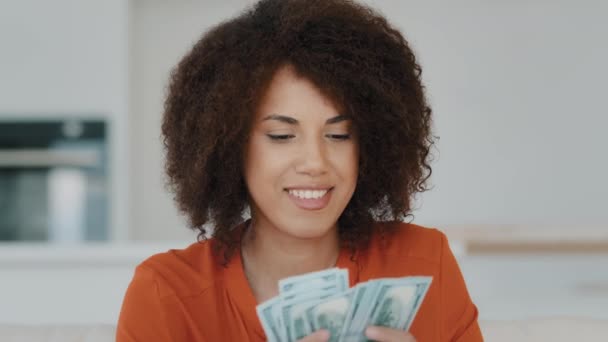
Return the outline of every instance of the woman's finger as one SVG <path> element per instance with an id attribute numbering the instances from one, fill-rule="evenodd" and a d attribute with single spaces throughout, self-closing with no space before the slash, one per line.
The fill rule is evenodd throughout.
<path id="1" fill-rule="evenodd" d="M 298 340 L 298 342 L 326 342 L 330 339 L 330 335 L 329 331 L 325 330 L 318 330 L 312 334 L 307 336 L 302 339 Z"/>
<path id="2" fill-rule="evenodd" d="M 371 326 L 366 329 L 365 334 L 369 339 L 380 342 L 417 342 L 413 335 L 405 331 L 385 327 L 377 326 Z"/>

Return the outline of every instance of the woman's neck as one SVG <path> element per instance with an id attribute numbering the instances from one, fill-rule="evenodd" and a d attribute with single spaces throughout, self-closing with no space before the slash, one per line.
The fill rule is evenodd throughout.
<path id="1" fill-rule="evenodd" d="M 317 238 L 301 239 L 290 236 L 272 226 L 261 224 L 256 221 L 251 221 L 252 223 L 246 230 L 242 240 L 242 252 L 244 270 L 257 299 L 262 301 L 277 294 L 278 290 L 277 284 L 280 279 L 291 276 L 326 269 L 335 265 L 339 255 L 339 240 L 337 228 L 332 229 L 326 234 Z"/>

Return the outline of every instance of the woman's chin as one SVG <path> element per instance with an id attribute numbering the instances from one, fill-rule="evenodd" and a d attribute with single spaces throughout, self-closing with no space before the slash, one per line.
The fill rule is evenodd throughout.
<path id="1" fill-rule="evenodd" d="M 302 227 L 301 229 L 297 229 L 297 227 L 290 227 L 290 229 L 284 231 L 285 234 L 295 239 L 308 240 L 321 239 L 328 236 L 332 233 L 332 228 L 326 228 L 322 229 L 320 228 L 316 229 L 312 229 L 309 227 Z"/>

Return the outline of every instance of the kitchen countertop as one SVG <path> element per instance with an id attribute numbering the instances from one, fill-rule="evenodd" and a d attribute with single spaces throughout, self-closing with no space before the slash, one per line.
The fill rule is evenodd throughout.
<path id="1" fill-rule="evenodd" d="M 462 241 L 465 247 L 465 253 L 470 254 L 501 253 L 608 253 L 608 225 L 583 226 L 565 225 L 560 226 L 550 225 L 514 225 L 449 225 L 441 227 L 450 241 Z"/>
<path id="2" fill-rule="evenodd" d="M 171 249 L 180 249 L 186 247 L 193 242 L 185 241 L 177 241 L 173 242 L 131 242 L 111 243 L 97 242 L 75 243 L 60 243 L 55 244 L 42 242 L 36 243 L 26 242 L 12 243 L 4 242 L 0 243 L 0 266 L 5 265 L 13 266 L 30 264 L 34 265 L 47 264 L 85 265 L 96 264 L 110 265 L 137 264 L 153 254 L 167 251 Z"/>
<path id="3" fill-rule="evenodd" d="M 578 227 L 566 226 L 492 225 L 447 225 L 439 227 L 448 236 L 452 250 L 458 259 L 467 255 L 486 254 L 515 254 L 519 253 L 566 254 L 608 253 L 608 226 L 584 226 Z M 127 242 L 109 243 L 97 242 L 56 244 L 23 242 L 16 243 L 0 242 L 0 265 L 53 264 L 137 264 L 153 254 L 186 247 L 194 241 L 177 241 L 166 242 Z"/>

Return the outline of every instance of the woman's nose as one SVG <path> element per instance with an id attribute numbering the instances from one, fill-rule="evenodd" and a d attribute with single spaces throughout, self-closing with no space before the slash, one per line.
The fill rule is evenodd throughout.
<path id="1" fill-rule="evenodd" d="M 321 175 L 327 172 L 328 163 L 327 163 L 325 147 L 322 142 L 316 141 L 309 141 L 304 143 L 301 150 L 301 154 L 296 169 L 297 173 L 304 173 L 313 176 Z"/>

